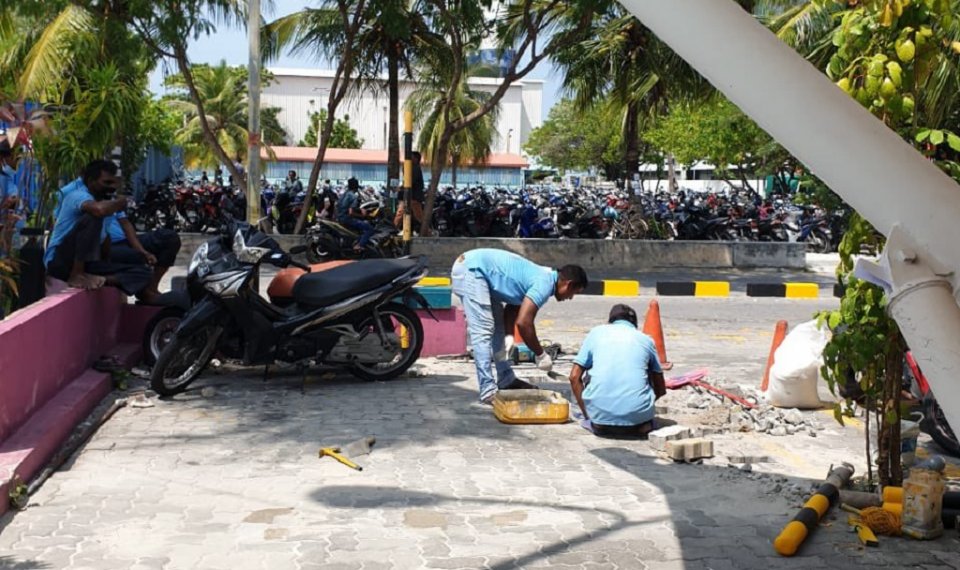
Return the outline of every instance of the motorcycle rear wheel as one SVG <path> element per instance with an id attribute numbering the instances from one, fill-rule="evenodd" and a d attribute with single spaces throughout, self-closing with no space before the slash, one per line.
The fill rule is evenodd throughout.
<path id="1" fill-rule="evenodd" d="M 160 354 L 151 374 L 151 388 L 161 396 L 168 397 L 181 393 L 200 375 L 210 361 L 216 349 L 218 341 L 223 331 L 221 326 L 206 326 L 189 335 L 183 336 L 175 336 Z"/>
<path id="2" fill-rule="evenodd" d="M 395 379 L 402 375 L 419 358 L 423 347 L 424 335 L 421 320 L 414 310 L 404 305 L 397 303 L 390 303 L 380 307 L 379 312 L 382 321 L 387 332 L 396 331 L 401 327 L 406 330 L 406 341 L 407 347 L 403 349 L 402 332 L 397 332 L 401 339 L 401 346 L 397 347 L 399 351 L 391 362 L 372 365 L 360 364 L 354 364 L 350 369 L 351 374 L 361 379 L 371 381 L 382 381 Z M 377 335 L 373 315 L 358 323 L 355 328 L 358 332 Z"/>

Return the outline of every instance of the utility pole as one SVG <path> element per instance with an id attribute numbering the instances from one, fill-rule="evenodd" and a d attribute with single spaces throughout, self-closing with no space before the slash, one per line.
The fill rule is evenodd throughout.
<path id="1" fill-rule="evenodd" d="M 248 0 L 248 34 L 249 40 L 248 91 L 248 156 L 247 179 L 247 221 L 252 224 L 256 224 L 260 217 L 260 198 L 259 194 L 260 176 L 260 157 L 261 135 L 260 112 L 261 68 L 260 40 L 261 26 L 260 0 Z"/>

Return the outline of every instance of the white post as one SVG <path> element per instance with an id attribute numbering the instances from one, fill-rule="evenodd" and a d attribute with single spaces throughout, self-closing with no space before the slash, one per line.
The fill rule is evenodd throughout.
<path id="1" fill-rule="evenodd" d="M 249 135 L 248 146 L 247 191 L 247 219 L 249 223 L 256 224 L 260 217 L 260 198 L 259 194 L 260 176 L 260 149 L 261 143 L 260 98 L 261 83 L 260 78 L 261 63 L 260 44 L 261 23 L 260 0 L 249 0 L 248 7 L 249 63 L 248 68 L 249 75 L 248 82 L 248 129 Z"/>
<path id="2" fill-rule="evenodd" d="M 725 95 L 881 231 L 889 234 L 897 224 L 903 229 L 903 241 L 915 246 L 912 263 L 924 266 L 916 270 L 927 276 L 922 289 L 909 280 L 900 282 L 894 277 L 891 311 L 916 355 L 954 429 L 960 428 L 960 398 L 956 373 L 960 368 L 960 311 L 955 307 L 960 294 L 960 249 L 957 245 L 956 221 L 960 218 L 960 188 L 957 184 L 779 39 L 732 0 L 621 0 L 624 6 Z M 953 299 L 945 276 L 952 271 Z M 937 292 L 937 279 L 947 289 Z M 954 307 L 945 306 L 944 292 Z"/>

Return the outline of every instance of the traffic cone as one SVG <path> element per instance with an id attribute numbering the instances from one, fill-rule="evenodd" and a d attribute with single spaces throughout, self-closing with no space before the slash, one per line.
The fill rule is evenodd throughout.
<path id="1" fill-rule="evenodd" d="M 659 305 L 658 300 L 654 299 L 650 301 L 643 328 L 643 333 L 651 336 L 654 340 L 662 370 L 670 370 L 674 366 L 667 359 L 663 332 L 660 315 Z"/>
<path id="2" fill-rule="evenodd" d="M 788 323 L 784 319 L 777 322 L 771 348 L 768 357 L 760 389 L 761 393 L 767 391 L 768 387 L 770 370 L 774 362 L 774 356 L 776 351 L 783 341 L 787 333 Z"/>

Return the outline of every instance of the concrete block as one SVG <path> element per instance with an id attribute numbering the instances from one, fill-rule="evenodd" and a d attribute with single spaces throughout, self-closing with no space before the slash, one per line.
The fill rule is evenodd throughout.
<path id="1" fill-rule="evenodd" d="M 687 439 L 693 437 L 693 433 L 691 429 L 687 427 L 678 425 L 669 426 L 650 432 L 648 439 L 653 449 L 660 451 L 665 450 L 667 442 L 676 440 Z"/>
<path id="2" fill-rule="evenodd" d="M 674 440 L 666 442 L 665 451 L 670 458 L 676 461 L 692 461 L 703 458 L 713 456 L 713 442 L 709 440 L 701 438 L 692 438 L 686 439 Z"/>

